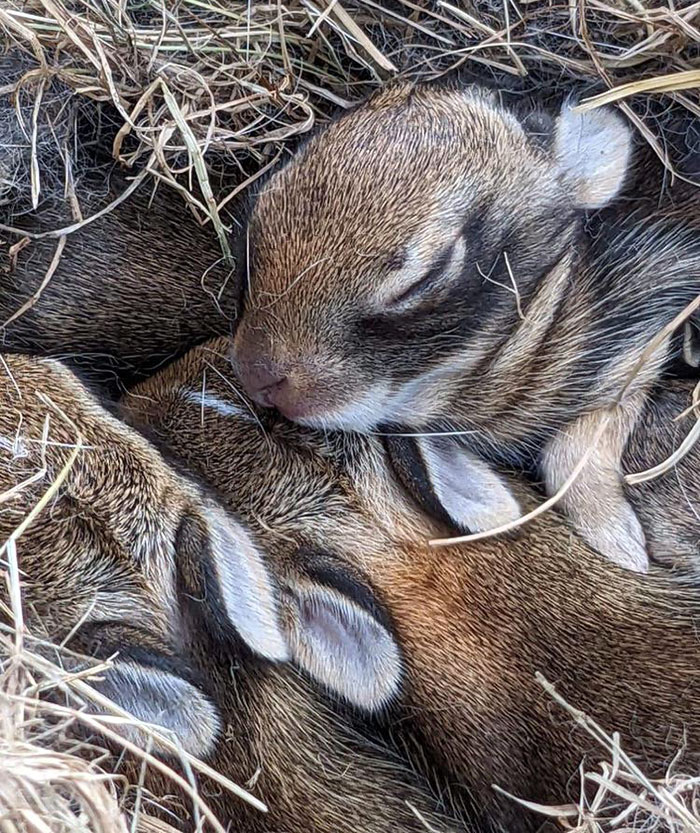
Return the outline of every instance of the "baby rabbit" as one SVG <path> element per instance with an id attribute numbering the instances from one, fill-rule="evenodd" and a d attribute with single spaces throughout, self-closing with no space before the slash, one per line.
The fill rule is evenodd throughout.
<path id="1" fill-rule="evenodd" d="M 550 494 L 558 491 L 587 451 L 591 457 L 560 504 L 587 541 L 606 557 L 634 570 L 647 570 L 648 556 L 644 532 L 623 491 L 619 457 L 641 408 L 669 353 L 668 338 L 638 366 L 652 337 L 700 292 L 700 226 L 692 213 L 679 210 L 658 214 L 617 206 L 586 219 L 585 210 L 609 206 L 623 187 L 631 155 L 631 132 L 613 111 L 601 108 L 578 115 L 566 102 L 555 119 L 542 111 L 523 115 L 480 87 L 397 84 L 382 91 L 317 134 L 256 193 L 249 217 L 249 288 L 232 353 L 238 375 L 252 398 L 307 426 L 365 432 L 392 425 L 394 431 L 422 433 L 421 453 L 454 524 L 471 531 L 488 530 L 520 517 L 522 507 L 492 465 L 539 471 Z"/>
<path id="2" fill-rule="evenodd" d="M 425 763 L 448 776 L 456 797 L 469 791 L 495 829 L 518 833 L 541 829 L 542 819 L 493 791 L 493 783 L 522 798 L 556 805 L 580 798 L 578 768 L 584 756 L 591 770 L 605 753 L 557 709 L 535 680 L 536 671 L 544 674 L 573 705 L 585 711 L 609 732 L 620 731 L 622 748 L 650 774 L 663 772 L 680 749 L 675 771 L 697 772 L 700 765 L 700 647 L 697 637 L 698 597 L 658 574 L 643 578 L 601 561 L 554 512 L 539 517 L 514 536 L 488 539 L 439 550 L 426 545 L 426 538 L 446 531 L 433 472 L 426 472 L 411 450 L 412 440 L 312 430 L 291 424 L 274 411 L 247 408 L 237 395 L 238 380 L 225 359 L 227 345 L 221 340 L 194 350 L 136 390 L 128 401 L 133 418 L 144 422 L 194 470 L 206 478 L 252 526 L 285 593 L 316 594 L 321 602 L 335 599 L 337 612 L 347 606 L 352 573 L 365 575 L 392 619 L 405 658 L 404 714 L 396 726 L 425 750 Z M 686 502 L 700 493 L 698 447 L 662 480 L 631 489 L 630 498 L 648 528 L 677 530 L 678 560 L 698 574 L 698 508 Z M 673 418 L 687 407 L 691 385 L 687 380 L 655 397 L 624 455 L 631 470 L 645 469 L 667 458 L 695 416 L 674 424 Z M 315 615 L 327 624 L 314 644 L 330 670 L 345 653 L 327 639 L 331 633 L 345 642 L 350 631 L 331 627 L 332 616 L 319 603 Z M 533 505 L 533 491 L 512 477 L 507 481 L 527 509 Z M 345 676 L 345 696 L 352 695 L 353 676 Z M 409 492 L 428 510 L 420 513 Z M 320 666 L 313 660 L 305 666 L 313 672 Z M 396 472 L 407 490 L 398 488 Z"/>
<path id="3" fill-rule="evenodd" d="M 229 334 L 238 301 L 239 281 L 231 269 L 221 262 L 221 254 L 212 231 L 199 226 L 176 191 L 162 187 L 156 192 L 146 185 L 103 217 L 68 236 L 60 261 L 48 285 L 39 293 L 37 301 L 19 314 L 39 289 L 57 249 L 55 239 L 32 240 L 13 257 L 10 244 L 21 238 L 6 238 L 7 246 L 0 245 L 0 348 L 4 351 L 53 356 L 78 367 L 110 392 L 123 393 L 124 386 L 141 379 L 193 345 L 214 336 Z M 68 225 L 72 220 L 50 206 L 15 222 L 30 233 Z M 117 171 L 106 173 L 101 170 L 86 178 L 96 191 L 105 190 L 112 199 L 128 188 L 129 181 Z M 84 210 L 95 212 L 110 201 L 106 196 L 101 202 L 94 198 L 83 203 Z"/>
<path id="4" fill-rule="evenodd" d="M 146 180 L 135 192 L 103 215 L 58 240 L 50 234 L 104 211 L 131 188 L 137 171 L 126 174 L 112 161 L 112 145 L 117 128 L 95 102 L 66 90 L 59 77 L 48 77 L 32 131 L 33 97 L 11 94 L 13 81 L 22 90 L 35 89 L 18 83 L 25 73 L 36 76 L 34 61 L 16 48 L 0 54 L 0 77 L 5 85 L 0 94 L 0 225 L 18 229 L 16 234 L 0 229 L 0 348 L 5 352 L 50 355 L 77 366 L 115 394 L 137 379 L 147 377 L 166 362 L 202 340 L 229 333 L 239 299 L 240 282 L 238 272 L 225 262 L 213 229 L 200 226 L 178 191 Z M 66 161 L 62 148 L 69 147 L 74 166 L 73 200 L 65 200 Z M 40 204 L 32 209 L 32 166 L 36 162 L 40 169 Z M 71 108 L 81 109 L 74 119 L 81 127 L 73 136 Z M 233 251 L 245 241 L 232 234 L 230 244 Z"/>
<path id="5" fill-rule="evenodd" d="M 186 648 L 190 641 L 180 613 L 182 576 L 188 576 L 192 594 L 207 587 L 210 621 L 222 632 L 236 635 L 253 653 L 274 661 L 288 659 L 288 648 L 279 623 L 277 594 L 262 557 L 246 529 L 192 481 L 178 474 L 142 436 L 109 413 L 68 368 L 55 361 L 8 354 L 0 357 L 0 547 L 15 536 L 26 611 L 54 641 L 73 635 L 69 647 L 81 650 L 100 646 L 100 656 L 110 656 L 117 647 L 120 656 L 103 687 L 106 693 L 148 722 L 154 722 L 177 733 L 184 750 L 203 756 L 213 747 L 223 728 L 215 706 L 190 674 Z M 50 489 L 50 500 L 34 518 L 30 514 Z"/>
<path id="6" fill-rule="evenodd" d="M 267 815 L 203 776 L 198 788 L 222 823 L 242 833 L 284 830 L 293 833 L 381 833 L 434 831 L 459 833 L 465 828 L 440 817 L 426 781 L 415 774 L 406 760 L 369 737 L 361 719 L 331 704 L 287 662 L 289 647 L 281 616 L 279 589 L 250 533 L 197 484 L 176 472 L 142 436 L 107 412 L 71 372 L 57 362 L 5 354 L 0 364 L 0 548 L 12 537 L 59 475 L 73 461 L 61 486 L 16 540 L 25 619 L 32 634 L 55 644 L 67 640 L 68 653 L 59 652 L 59 662 L 78 663 L 71 652 L 114 659 L 111 667 L 90 683 L 137 718 L 173 733 L 184 751 L 206 759 L 214 769 L 240 785 L 254 779 L 250 790 L 269 806 Z M 133 784 L 142 782 L 170 825 L 179 817 L 183 830 L 198 830 L 196 820 L 186 818 L 189 804 L 169 779 L 135 761 L 125 763 Z M 398 670 L 398 650 L 388 633 L 377 621 L 365 647 L 381 657 L 380 642 L 390 644 L 396 662 L 383 665 L 384 685 Z M 0 623 L 10 602 L 2 574 L 7 555 L 0 555 Z M 144 748 L 146 740 L 133 723 L 125 723 L 120 730 Z M 305 640 L 297 621 L 296 642 Z M 291 605 L 285 602 L 285 620 L 290 618 Z M 79 436 L 83 443 L 72 460 Z M 363 681 L 372 687 L 371 673 Z"/>

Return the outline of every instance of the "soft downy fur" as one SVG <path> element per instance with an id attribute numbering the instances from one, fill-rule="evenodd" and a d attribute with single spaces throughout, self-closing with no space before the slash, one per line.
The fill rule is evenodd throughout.
<path id="1" fill-rule="evenodd" d="M 5 236 L 9 245 L 0 250 L 0 346 L 1 350 L 56 357 L 70 363 L 112 392 L 123 392 L 124 386 L 145 377 L 192 346 L 214 336 L 230 334 L 239 302 L 240 282 L 236 270 L 225 264 L 212 228 L 200 226 L 177 192 L 161 184 L 156 191 L 148 182 L 108 214 L 68 236 L 56 270 L 36 302 L 18 317 L 12 318 L 39 288 L 56 252 L 57 240 L 49 238 L 31 240 L 12 257 L 9 244 L 20 241 L 21 235 Z M 83 188 L 88 194 L 82 205 L 87 215 L 107 205 L 130 185 L 129 179 L 108 165 L 85 177 Z M 16 218 L 13 225 L 35 233 L 72 224 L 73 220 L 64 209 L 47 205 L 36 214 Z"/>
<path id="2" fill-rule="evenodd" d="M 678 765 L 692 771 L 700 765 L 700 651 L 696 636 L 697 597 L 662 575 L 639 577 L 603 560 L 585 545 L 557 512 L 549 512 L 507 538 L 493 538 L 458 547 L 432 548 L 426 540 L 445 532 L 434 482 L 421 466 L 412 472 L 404 451 L 387 455 L 381 437 L 313 431 L 246 402 L 226 357 L 229 345 L 219 340 L 196 350 L 136 390 L 125 402 L 129 418 L 145 426 L 189 466 L 221 490 L 229 505 L 247 519 L 268 553 L 283 588 L 283 611 L 301 587 L 316 585 L 338 594 L 347 574 L 366 575 L 391 616 L 405 657 L 404 717 L 396 724 L 450 780 L 454 793 L 474 795 L 486 822 L 514 832 L 536 829 L 542 821 L 494 792 L 492 783 L 528 800 L 560 804 L 578 797 L 577 768 L 585 754 L 589 768 L 603 753 L 553 705 L 534 678 L 541 671 L 573 705 L 587 712 L 607 730 L 620 732 L 622 746 L 651 776 L 662 773 L 681 749 Z M 652 483 L 627 493 L 635 510 L 650 530 L 678 529 L 677 546 L 697 574 L 697 507 L 687 505 L 698 493 L 696 452 L 663 479 L 662 493 Z M 647 410 L 625 460 L 627 470 L 639 470 L 664 460 L 677 442 L 670 419 L 688 405 L 689 382 L 659 392 L 654 409 Z M 532 490 L 514 479 L 506 480 L 526 509 L 536 502 Z M 395 470 L 433 516 L 421 512 L 395 481 Z M 344 688 L 328 677 L 320 679 L 352 699 L 355 678 L 346 675 Z M 301 666 L 318 677 L 318 666 L 305 666 Z M 399 448 L 412 442 L 398 437 Z"/>
<path id="3" fill-rule="evenodd" d="M 451 502 L 452 523 L 473 532 L 515 520 L 523 510 L 502 479 L 481 461 L 519 468 L 539 468 L 550 493 L 556 492 L 592 443 L 603 420 L 609 430 L 562 504 L 580 531 L 599 552 L 633 569 L 646 570 L 648 557 L 644 533 L 621 490 L 619 458 L 649 390 L 667 360 L 671 342 L 667 339 L 636 368 L 651 339 L 700 292 L 700 227 L 697 222 L 697 198 L 685 190 L 661 208 L 648 181 L 639 191 L 624 186 L 632 148 L 631 132 L 619 115 L 604 109 L 577 115 L 565 101 L 559 114 L 500 103 L 496 94 L 475 86 L 397 84 L 379 93 L 307 142 L 295 157 L 258 189 L 250 214 L 250 277 L 245 306 L 232 351 L 243 385 L 258 403 L 277 406 L 287 417 L 311 426 L 365 431 L 389 424 L 410 431 L 461 433 L 452 482 L 462 481 L 465 494 Z M 481 484 L 476 501 L 469 486 L 473 478 Z M 441 450 L 426 437 L 426 455 Z"/>
<path id="4" fill-rule="evenodd" d="M 142 655 L 155 645 L 165 672 L 188 660 L 182 653 L 189 639 L 178 610 L 179 584 L 184 576 L 194 594 L 200 584 L 206 587 L 209 605 L 250 650 L 273 662 L 287 660 L 290 651 L 280 629 L 277 590 L 261 555 L 244 526 L 193 481 L 177 473 L 143 437 L 107 411 L 66 366 L 52 360 L 5 354 L 0 365 L 0 492 L 3 496 L 0 529 L 2 543 L 18 535 L 17 547 L 28 616 L 54 640 L 61 641 L 81 622 L 79 641 L 93 645 L 110 643 L 101 656 L 109 656 L 115 643 L 127 662 L 132 648 Z M 117 672 L 145 682 L 145 668 L 135 670 L 120 663 Z M 51 498 L 36 518 L 28 515 L 46 493 Z M 215 740 L 216 730 L 205 746 L 196 747 L 203 755 Z M 160 676 L 154 689 L 166 684 Z"/>
<path id="5" fill-rule="evenodd" d="M 82 447 L 59 488 L 17 540 L 28 646 L 77 671 L 93 666 L 95 658 L 115 657 L 111 668 L 89 682 L 139 720 L 154 724 L 190 754 L 200 757 L 268 803 L 266 815 L 202 777 L 198 790 L 224 824 L 242 833 L 265 833 L 272 830 L 323 833 L 396 833 L 423 833 L 426 822 L 441 833 L 464 833 L 463 825 L 438 813 L 450 804 L 432 797 L 427 782 L 413 773 L 401 756 L 376 740 L 365 719 L 368 697 L 375 711 L 392 698 L 401 671 L 399 653 L 382 612 L 357 608 L 347 621 L 361 628 L 363 616 L 375 638 L 371 651 L 389 662 L 383 684 L 364 689 L 364 712 L 336 708 L 286 662 L 292 652 L 282 628 L 280 590 L 246 528 L 208 492 L 176 471 L 142 436 L 109 413 L 66 367 L 55 361 L 5 354 L 0 363 L 0 543 L 12 536 L 69 462 L 78 441 Z M 145 794 L 156 798 L 169 825 L 195 830 L 191 804 L 169 780 L 150 768 L 144 780 Z M 140 762 L 120 756 L 118 772 L 137 784 L 143 777 Z M 132 723 L 113 726 L 133 742 L 146 745 L 149 739 Z M 32 638 L 56 645 L 66 641 L 66 651 L 55 651 Z M 0 598 L 8 604 L 7 588 L 2 584 Z M 157 812 L 150 802 L 144 802 L 146 812 Z M 170 754 L 156 742 L 154 751 Z"/>

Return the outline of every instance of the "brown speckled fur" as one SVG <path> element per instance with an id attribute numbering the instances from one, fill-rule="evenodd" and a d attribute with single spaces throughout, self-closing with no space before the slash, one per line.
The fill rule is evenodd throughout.
<path id="1" fill-rule="evenodd" d="M 64 358 L 113 388 L 120 377 L 126 381 L 144 377 L 192 345 L 212 337 L 229 333 L 236 314 L 240 287 L 235 273 L 222 262 L 221 250 L 210 226 L 201 227 L 176 191 L 161 185 L 155 193 L 148 182 L 111 212 L 70 235 L 54 275 L 34 306 L 3 330 L 2 325 L 38 290 L 56 250 L 56 239 L 31 240 L 11 261 L 9 245 L 21 239 L 3 233 L 4 245 L 0 241 L 0 349 Z M 130 181 L 116 171 L 110 176 L 101 170 L 85 177 L 80 195 L 86 218 L 127 189 Z M 47 205 L 35 215 L 11 217 L 12 224 L 35 233 L 70 225 L 73 220 L 68 211 Z"/>
<path id="2" fill-rule="evenodd" d="M 227 642 L 209 626 L 209 599 L 195 599 L 181 588 L 181 573 L 195 569 L 199 553 L 186 553 L 177 541 L 183 518 L 199 519 L 211 498 L 169 466 L 140 435 L 110 415 L 69 370 L 57 362 L 5 354 L 0 365 L 0 494 L 46 467 L 46 475 L 0 504 L 0 541 L 12 533 L 64 466 L 79 435 L 85 447 L 59 490 L 17 542 L 26 616 L 32 634 L 60 642 L 79 622 L 83 624 L 67 646 L 78 651 L 150 659 L 195 681 L 218 706 L 225 731 L 208 762 L 242 785 L 254 778 L 251 790 L 269 804 L 270 812 L 265 816 L 203 779 L 199 789 L 226 826 L 241 833 L 298 832 L 302 833 L 422 833 L 425 827 L 410 808 L 414 806 L 440 833 L 461 833 L 463 825 L 434 814 L 440 803 L 430 796 L 427 786 L 396 753 L 367 739 L 354 717 L 333 708 L 290 668 L 258 659 L 234 636 Z M 190 805 L 176 796 L 174 786 L 151 772 L 144 786 L 180 817 L 183 829 L 194 830 Z M 138 779 L 139 769 L 123 763 L 122 769 Z M 48 419 L 48 445 L 40 442 Z"/>
<path id="3" fill-rule="evenodd" d="M 214 485 L 258 533 L 284 582 L 294 582 L 307 565 L 300 552 L 313 549 L 319 559 L 339 557 L 368 575 L 392 615 L 406 657 L 408 726 L 454 783 L 473 791 L 491 819 L 503 823 L 509 831 L 534 829 L 540 821 L 492 792 L 493 783 L 527 799 L 560 803 L 578 792 L 576 769 L 586 750 L 591 766 L 600 752 L 549 699 L 533 678 L 540 671 L 575 705 L 587 712 L 609 731 L 620 731 L 623 746 L 652 774 L 661 772 L 684 743 L 687 770 L 700 766 L 700 656 L 694 612 L 697 599 L 659 574 L 641 578 L 609 564 L 585 546 L 556 512 L 536 520 L 511 538 L 492 539 L 458 547 L 436 549 L 425 545 L 426 538 L 445 531 L 418 511 L 396 485 L 379 437 L 318 433 L 288 423 L 270 411 L 248 410 L 226 358 L 227 343 L 218 341 L 198 349 L 139 388 L 127 402 L 132 420 L 146 424 L 192 468 Z M 669 453 L 675 441 L 667 421 L 688 403 L 688 387 L 659 392 L 656 423 L 645 425 L 625 464 L 632 471 L 657 462 Z M 665 479 L 663 508 L 647 488 L 629 492 L 635 508 L 652 529 L 664 514 L 681 518 L 685 495 L 698 495 L 698 455 Z M 513 487 L 526 506 L 534 504 L 532 491 L 514 480 Z M 682 522 L 697 549 L 697 525 L 686 517 Z M 207 397 L 200 405 L 192 391 Z"/>

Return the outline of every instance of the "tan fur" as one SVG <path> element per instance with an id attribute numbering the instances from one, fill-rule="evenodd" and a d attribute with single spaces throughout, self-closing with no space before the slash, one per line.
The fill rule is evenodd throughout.
<path id="1" fill-rule="evenodd" d="M 577 707 L 586 711 L 607 730 L 620 732 L 622 745 L 650 774 L 661 773 L 680 749 L 688 772 L 700 767 L 700 650 L 696 635 L 697 594 L 689 595 L 660 576 L 639 577 L 605 562 L 589 549 L 556 513 L 547 514 L 507 539 L 487 539 L 468 546 L 433 549 L 425 539 L 445 531 L 421 514 L 397 487 L 378 437 L 315 433 L 258 409 L 253 419 L 238 400 L 238 381 L 228 366 L 224 341 L 196 350 L 143 386 L 127 402 L 131 418 L 148 425 L 195 470 L 202 472 L 257 531 L 284 582 L 294 584 L 302 567 L 300 548 L 312 547 L 367 573 L 392 615 L 408 663 L 405 699 L 411 721 L 399 724 L 421 742 L 445 774 L 476 797 L 487 817 L 511 831 L 536 829 L 540 821 L 492 792 L 493 783 L 527 799 L 560 803 L 578 796 L 577 768 L 585 753 L 590 767 L 602 753 L 550 700 L 534 680 L 540 671 Z M 698 495 L 698 453 L 664 479 L 660 498 L 652 485 L 629 493 L 636 511 L 651 530 L 665 523 L 691 561 L 696 556 L 699 525 L 684 503 Z M 660 392 L 657 409 L 642 418 L 643 432 L 625 464 L 637 469 L 659 462 L 676 443 L 670 419 L 689 399 L 683 389 Z M 510 483 L 526 509 L 536 502 L 531 490 L 514 480 Z M 206 404 L 182 393 L 202 390 Z"/>
<path id="2" fill-rule="evenodd" d="M 0 491 L 5 497 L 14 486 L 46 467 L 43 477 L 0 503 L 0 542 L 14 531 L 66 463 L 79 436 L 85 446 L 58 492 L 17 542 L 26 618 L 31 633 L 58 642 L 75 630 L 67 648 L 83 652 L 119 652 L 117 663 L 135 651 L 159 658 L 166 666 L 189 671 L 218 709 L 222 731 L 209 763 L 269 803 L 270 813 L 263 815 L 204 779 L 199 789 L 224 824 L 242 833 L 265 833 L 271 830 L 323 833 L 393 833 L 397 830 L 419 833 L 425 829 L 411 805 L 440 833 L 460 833 L 461 825 L 434 814 L 439 802 L 430 797 L 426 783 L 412 774 L 398 754 L 367 741 L 347 716 L 333 709 L 290 668 L 256 659 L 237 639 L 226 645 L 207 625 L 210 599 L 186 592 L 179 586 L 183 574 L 196 571 L 199 551 L 192 553 L 177 538 L 184 516 L 199 522 L 211 512 L 211 499 L 189 480 L 177 474 L 142 436 L 110 415 L 66 368 L 55 362 L 5 354 L 0 363 Z M 164 817 L 171 826 L 179 818 L 183 830 L 195 830 L 191 806 L 169 782 L 150 771 L 144 786 L 169 812 Z M 119 772 L 139 780 L 144 776 L 139 765 L 122 759 Z M 150 801 L 145 811 L 156 812 Z"/>
<path id="3" fill-rule="evenodd" d="M 278 830 L 293 833 L 356 833 L 361 830 L 370 833 L 423 833 L 426 827 L 410 807 L 414 807 L 438 833 L 465 833 L 468 828 L 455 818 L 447 818 L 439 812 L 451 803 L 448 795 L 444 802 L 433 799 L 424 780 L 413 773 L 397 753 L 378 743 L 369 743 L 348 718 L 337 712 L 290 668 L 272 667 L 258 668 L 239 661 L 232 668 L 224 657 L 209 653 L 206 664 L 216 700 L 225 721 L 225 737 L 208 761 L 215 769 L 240 784 L 267 803 L 270 812 L 262 814 L 203 778 L 200 789 L 219 819 L 241 833 L 267 833 Z M 190 807 L 182 797 L 174 798 L 173 784 L 151 773 L 147 785 L 169 812 L 163 819 L 173 825 L 173 811 L 181 821 L 181 830 L 194 830 Z M 139 771 L 129 768 L 135 779 Z"/>
<path id="4" fill-rule="evenodd" d="M 67 632 L 83 616 L 88 623 L 109 619 L 116 610 L 126 625 L 141 625 L 141 612 L 145 606 L 153 612 L 150 624 L 155 639 L 166 636 L 174 598 L 173 559 L 175 533 L 182 514 L 199 504 L 198 490 L 174 473 L 142 437 L 108 414 L 71 372 L 57 362 L 5 355 L 0 366 L 0 437 L 0 494 L 45 468 L 44 476 L 5 502 L 0 520 L 0 540 L 6 540 L 63 469 L 79 439 L 83 447 L 66 479 L 38 519 L 27 529 L 18 544 L 22 564 L 29 577 L 25 588 L 49 632 L 57 634 L 61 620 Z M 81 568 L 91 571 L 91 582 L 83 586 L 75 580 Z"/>
<path id="5" fill-rule="evenodd" d="M 523 225 L 535 221 L 538 207 L 566 203 L 566 196 L 543 153 L 528 143 L 518 121 L 497 106 L 495 98 L 477 88 L 437 95 L 429 89 L 405 85 L 380 94 L 304 146 L 297 156 L 262 188 L 251 217 L 250 234 L 255 250 L 251 283 L 245 311 L 235 341 L 236 356 L 245 375 L 256 368 L 256 354 L 270 358 L 273 365 L 288 378 L 291 408 L 297 386 L 311 410 L 331 411 L 344 404 L 348 393 L 372 385 L 360 362 L 351 365 L 342 359 L 340 331 L 357 304 L 372 312 L 385 281 L 393 275 L 392 256 L 405 247 L 432 256 L 458 237 L 465 212 L 508 182 L 514 186 L 513 204 Z M 430 401 L 420 399 L 412 403 L 413 425 L 437 415 Z M 402 167 L 388 163 L 397 151 L 396 143 L 401 142 Z M 323 386 L 312 384 L 315 375 L 321 375 Z M 298 211 L 309 200 L 309 212 Z"/>

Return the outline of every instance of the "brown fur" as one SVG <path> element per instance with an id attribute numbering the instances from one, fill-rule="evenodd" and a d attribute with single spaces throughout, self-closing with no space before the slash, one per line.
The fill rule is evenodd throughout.
<path id="1" fill-rule="evenodd" d="M 549 491 L 554 492 L 592 442 L 594 428 L 620 395 L 651 337 L 700 292 L 700 227 L 697 223 L 697 197 L 690 197 L 682 209 L 627 195 L 626 199 L 588 219 L 581 208 L 606 205 L 619 189 L 609 175 L 623 176 L 627 144 L 624 124 L 611 113 L 597 111 L 603 133 L 586 147 L 582 125 L 534 108 L 527 116 L 477 87 L 402 85 L 376 95 L 312 139 L 258 191 L 250 216 L 250 287 L 232 351 L 243 383 L 253 398 L 308 426 L 366 431 L 388 423 L 416 430 L 462 430 L 460 442 L 482 459 L 519 468 L 540 465 Z M 565 506 L 580 533 L 604 554 L 638 570 L 647 567 L 644 535 L 621 495 L 619 457 L 604 451 L 586 467 Z M 473 510 L 453 520 L 473 531 L 511 521 L 520 514 L 513 501 L 495 500 L 480 513 Z M 645 394 L 670 353 L 667 339 L 648 360 L 627 394 Z M 610 432 L 624 443 L 635 416 L 628 401 L 611 415 Z M 598 169 L 595 161 L 609 150 L 612 158 Z M 584 182 L 587 167 L 596 171 Z"/>
<path id="2" fill-rule="evenodd" d="M 203 779 L 201 793 L 225 824 L 242 833 L 282 830 L 303 833 L 392 833 L 397 830 L 419 833 L 426 828 L 410 808 L 415 807 L 436 830 L 458 833 L 462 826 L 433 814 L 438 802 L 429 796 L 427 786 L 396 753 L 367 739 L 351 716 L 333 708 L 291 669 L 255 657 L 226 625 L 209 584 L 205 593 L 195 585 L 208 549 L 206 526 L 213 501 L 194 484 L 176 473 L 140 435 L 111 416 L 66 368 L 56 362 L 6 354 L 0 370 L 0 493 L 5 493 L 46 465 L 43 478 L 2 501 L 0 541 L 6 541 L 66 463 L 79 434 L 85 447 L 58 492 L 17 541 L 26 616 L 32 633 L 58 642 L 79 625 L 67 648 L 104 657 L 119 651 L 117 663 L 130 661 L 184 675 L 217 706 L 223 731 L 208 762 L 242 785 L 253 779 L 252 791 L 268 803 L 271 811 L 265 816 Z M 144 786 L 181 819 L 183 829 L 194 830 L 190 805 L 176 796 L 172 785 L 150 772 Z M 137 779 L 140 770 L 126 768 Z"/>
<path id="3" fill-rule="evenodd" d="M 366 573 L 393 617 L 407 663 L 406 703 L 412 732 L 453 782 L 475 793 L 487 817 L 510 831 L 535 829 L 539 821 L 492 792 L 493 783 L 527 799 L 560 803 L 578 794 L 577 767 L 586 751 L 590 766 L 601 753 L 549 699 L 533 678 L 542 672 L 577 707 L 585 710 L 609 731 L 620 731 L 623 746 L 652 774 L 662 772 L 680 748 L 688 772 L 700 767 L 700 658 L 694 614 L 698 598 L 656 574 L 643 579 L 603 561 L 585 545 L 555 512 L 537 519 L 511 538 L 489 539 L 461 547 L 431 548 L 424 542 L 444 530 L 418 512 L 396 485 L 379 437 L 318 433 L 292 425 L 272 413 L 245 405 L 226 358 L 227 344 L 220 340 L 195 351 L 142 386 L 127 401 L 132 419 L 146 424 L 190 466 L 216 486 L 257 531 L 285 583 L 293 585 L 309 573 L 309 560 L 339 559 Z M 683 503 L 699 494 L 697 451 L 659 484 L 629 491 L 630 501 L 651 530 L 663 523 L 678 531 L 678 545 L 695 558 L 699 527 Z M 669 454 L 676 439 L 668 421 L 687 404 L 688 389 L 681 386 L 660 392 L 655 410 L 649 411 L 624 463 L 633 471 L 656 463 Z M 510 483 L 527 508 L 534 503 L 532 491 L 514 480 Z"/>
<path id="4" fill-rule="evenodd" d="M 240 287 L 237 275 L 223 263 L 221 251 L 211 226 L 201 227 L 179 194 L 163 184 L 155 192 L 148 182 L 104 217 L 70 235 L 55 273 L 33 307 L 3 329 L 2 325 L 38 290 L 57 248 L 55 239 L 32 240 L 11 259 L 10 246 L 22 237 L 2 234 L 4 245 L 0 244 L 0 344 L 6 350 L 64 358 L 113 388 L 119 378 L 126 383 L 146 376 L 190 346 L 219 334 L 228 334 L 235 319 Z M 86 218 L 122 193 L 130 183 L 123 175 L 99 169 L 81 181 L 82 211 Z M 34 233 L 69 226 L 75 221 L 66 210 L 48 205 L 35 214 L 0 220 Z"/>
<path id="5" fill-rule="evenodd" d="M 266 802 L 270 810 L 266 815 L 254 810 L 203 778 L 202 793 L 223 823 L 242 833 L 269 833 L 276 830 L 292 833 L 396 833 L 425 833 L 425 825 L 412 810 L 413 806 L 438 833 L 462 833 L 471 828 L 455 818 L 447 818 L 440 811 L 451 805 L 449 793 L 440 801 L 431 796 L 428 785 L 397 752 L 378 741 L 367 740 L 366 728 L 334 708 L 290 667 L 258 667 L 236 658 L 233 666 L 231 653 L 220 653 L 210 646 L 196 645 L 207 650 L 201 663 L 212 693 L 225 721 L 225 737 L 207 763 L 244 787 L 252 780 L 251 792 Z M 172 785 L 152 774 L 147 787 L 158 796 L 172 796 Z M 194 829 L 186 812 L 182 826 L 186 830 Z"/>
<path id="6" fill-rule="evenodd" d="M 137 621 L 144 606 L 152 611 L 153 636 L 162 639 L 167 633 L 174 599 L 173 548 L 177 528 L 183 515 L 198 506 L 198 490 L 174 473 L 137 433 L 110 416 L 67 368 L 55 362 L 5 354 L 0 368 L 1 442 L 0 492 L 4 493 L 45 467 L 46 472 L 40 479 L 5 503 L 0 518 L 0 539 L 4 542 L 59 474 L 79 438 L 84 446 L 64 483 L 45 510 L 21 538 L 19 546 L 23 566 L 29 577 L 25 586 L 48 631 L 60 638 L 60 621 L 67 630 L 87 613 L 87 622 L 109 619 L 111 610 L 119 610 L 125 621 Z M 75 581 L 77 567 L 90 568 L 91 582 L 82 586 Z"/>

